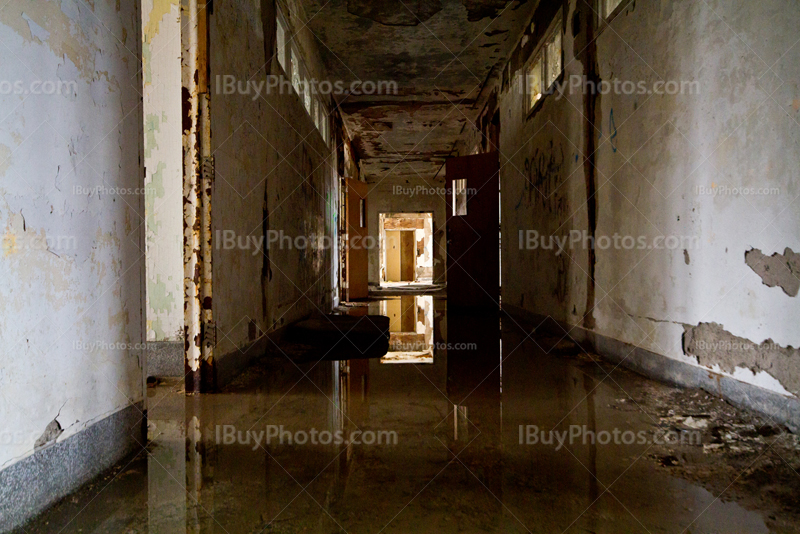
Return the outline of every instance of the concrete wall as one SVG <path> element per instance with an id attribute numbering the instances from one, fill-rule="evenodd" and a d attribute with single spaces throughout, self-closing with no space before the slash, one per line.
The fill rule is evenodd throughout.
<path id="1" fill-rule="evenodd" d="M 287 324 L 313 312 L 328 312 L 332 305 L 335 288 L 334 252 L 321 238 L 304 249 L 303 238 L 327 236 L 329 243 L 335 235 L 338 204 L 335 176 L 335 147 L 326 145 L 297 94 L 291 90 L 244 94 L 226 94 L 218 76 L 233 76 L 244 84 L 249 80 L 265 83 L 267 74 L 284 75 L 279 62 L 272 58 L 275 44 L 264 45 L 266 35 L 269 43 L 274 43 L 274 15 L 270 2 L 227 1 L 216 1 L 211 19 L 212 142 L 216 168 L 212 218 L 215 231 L 214 262 L 214 314 L 217 327 L 216 354 L 223 356 L 247 345 L 263 333 Z M 313 77 L 322 78 L 313 39 L 304 28 L 302 12 L 293 6 L 282 6 L 290 27 L 301 31 L 295 40 Z M 225 231 L 239 240 L 232 249 L 224 244 Z M 267 241 L 271 234 L 285 239 L 268 247 L 256 245 Z M 262 6 L 271 12 L 262 14 Z"/>
<path id="2" fill-rule="evenodd" d="M 650 92 L 658 81 L 688 82 L 682 94 L 625 94 L 625 90 L 598 95 L 593 103 L 580 89 L 546 97 L 531 117 L 524 113 L 518 76 L 536 41 L 528 30 L 512 55 L 499 93 L 503 240 L 503 303 L 689 364 L 698 365 L 782 395 L 800 395 L 800 332 L 796 327 L 800 314 L 791 286 L 798 275 L 794 254 L 800 246 L 800 212 L 793 203 L 798 195 L 800 95 L 794 82 L 800 74 L 800 47 L 794 46 L 800 14 L 793 2 L 635 2 L 593 41 L 585 33 L 590 12 L 579 13 L 578 35 L 573 35 L 577 2 L 569 1 L 564 16 L 564 83 L 572 76 L 592 75 L 593 63 L 601 80 L 640 83 Z M 595 260 L 580 240 L 562 253 L 519 245 L 519 230 L 563 238 L 592 232 L 590 208 L 596 208 L 594 237 L 633 236 L 637 246 L 597 246 Z M 677 238 L 661 248 L 652 248 L 659 236 Z M 732 188 L 754 188 L 755 194 L 733 194 Z M 476 132 L 471 132 L 463 146 L 475 146 Z M 772 276 L 764 273 L 764 261 L 772 265 Z M 713 187 L 717 194 L 702 194 Z M 537 13 L 548 9 L 544 2 Z"/>
<path id="3" fill-rule="evenodd" d="M 0 9 L 0 62 L 3 66 L 0 84 L 17 83 L 21 91 L 0 97 L 0 227 L 4 236 L 0 261 L 0 338 L 3 342 L 0 363 L 0 484 L 4 490 L 18 488 L 13 497 L 4 494 L 0 501 L 14 504 L 14 510 L 0 509 L 0 531 L 69 491 L 131 449 L 115 445 L 126 441 L 131 425 L 118 423 L 115 415 L 135 409 L 137 418 L 128 422 L 140 429 L 143 389 L 141 347 L 145 331 L 142 315 L 144 300 L 144 213 L 143 182 L 140 53 L 141 20 L 137 2 L 97 1 L 90 4 L 75 0 L 52 2 L 12 0 Z M 94 443 L 69 450 L 61 445 L 90 434 Z M 93 457 L 99 446 L 108 452 Z M 46 447 L 30 459 L 38 445 Z"/>
<path id="4" fill-rule="evenodd" d="M 144 134 L 146 240 L 147 260 L 147 341 L 183 341 L 183 258 L 182 173 L 180 68 L 181 42 L 179 0 L 144 0 L 142 4 L 143 23 L 142 28 Z"/>

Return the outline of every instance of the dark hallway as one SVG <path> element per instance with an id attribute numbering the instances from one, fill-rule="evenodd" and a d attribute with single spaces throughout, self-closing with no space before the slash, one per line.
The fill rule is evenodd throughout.
<path id="1" fill-rule="evenodd" d="M 15 533 L 379 533 L 454 532 L 709 534 L 800 532 L 800 190 L 800 9 L 794 0 L 212 0 L 5 0 L 0 6 L 0 341 L 0 532 Z"/>

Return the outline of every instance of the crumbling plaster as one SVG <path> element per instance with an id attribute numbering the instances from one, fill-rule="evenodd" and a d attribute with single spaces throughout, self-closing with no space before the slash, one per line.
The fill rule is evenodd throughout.
<path id="1" fill-rule="evenodd" d="M 146 170 L 145 185 L 145 204 L 147 255 L 147 341 L 183 341 L 183 219 L 181 121 L 182 112 L 179 87 L 181 83 L 180 57 L 181 53 L 180 0 L 147 0 L 142 3 L 143 15 L 142 37 L 143 57 L 143 106 L 145 119 L 144 156 Z"/>
<path id="2" fill-rule="evenodd" d="M 518 74 L 525 58 L 516 49 L 500 92 L 501 130 L 500 143 L 503 232 L 503 302 L 611 337 L 671 358 L 712 369 L 781 394 L 795 393 L 793 376 L 782 370 L 772 354 L 754 371 L 746 364 L 729 367 L 729 353 L 683 354 L 684 327 L 713 322 L 723 326 L 729 335 L 759 344 L 768 339 L 783 350 L 800 345 L 796 300 L 777 289 L 768 287 L 745 261 L 745 252 L 757 248 L 766 257 L 798 248 L 800 213 L 791 207 L 798 194 L 795 174 L 799 167 L 797 85 L 784 82 L 800 77 L 797 47 L 793 47 L 800 14 L 792 2 L 778 0 L 764 3 L 633 3 L 596 37 L 596 60 L 601 80 L 642 81 L 651 89 L 656 81 L 698 82 L 693 94 L 599 94 L 592 123 L 587 120 L 584 94 L 568 90 L 563 96 L 547 95 L 533 115 L 524 114 Z M 519 247 L 519 231 L 536 230 L 540 236 L 569 236 L 571 231 L 588 232 L 590 199 L 596 199 L 596 236 L 644 236 L 646 249 L 596 249 L 594 293 L 591 297 L 588 250 L 579 244 L 565 252 Z M 586 51 L 572 34 L 577 2 L 571 0 L 565 13 L 564 82 L 586 73 Z M 702 194 L 720 185 L 730 188 L 774 188 L 780 193 L 770 195 Z M 683 236 L 693 245 L 667 249 L 649 247 L 657 236 Z M 587 128 L 594 137 L 594 165 L 585 165 Z M 464 134 L 461 153 L 477 145 L 478 134 L 474 131 Z M 593 169 L 595 195 L 587 200 L 587 167 Z M 790 356 L 787 369 L 799 367 Z M 585 30 L 585 13 L 579 26 Z"/>
<path id="3" fill-rule="evenodd" d="M 0 352 L 0 424 L 5 436 L 0 448 L 0 468 L 33 454 L 35 442 L 55 419 L 64 432 L 53 434 L 60 442 L 102 419 L 142 400 L 142 372 L 141 345 L 145 336 L 140 311 L 143 305 L 144 199 L 127 191 L 140 191 L 143 173 L 140 57 L 140 13 L 137 4 L 97 0 L 90 5 L 79 1 L 48 2 L 13 0 L 0 8 L 0 57 L 4 80 L 19 81 L 27 91 L 33 82 L 63 82 L 64 90 L 54 94 L 16 93 L 0 99 L 0 214 L 4 242 L 0 262 L 0 336 L 6 348 Z"/>
<path id="4" fill-rule="evenodd" d="M 314 0 L 307 4 L 310 29 L 324 45 L 320 50 L 331 81 L 342 81 L 347 88 L 353 80 L 368 83 L 394 82 L 397 93 L 360 95 L 342 94 L 337 97 L 365 174 L 371 179 L 393 174 L 403 178 L 432 180 L 453 148 L 453 143 L 466 124 L 474 119 L 494 66 L 515 44 L 514 40 L 529 19 L 535 3 L 522 0 L 501 1 L 493 0 L 431 0 L 410 5 L 390 1 L 336 0 L 329 2 Z"/>

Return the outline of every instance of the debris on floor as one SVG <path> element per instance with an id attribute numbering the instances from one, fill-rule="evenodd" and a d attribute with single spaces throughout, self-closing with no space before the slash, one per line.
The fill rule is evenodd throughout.
<path id="1" fill-rule="evenodd" d="M 656 434 L 664 438 L 653 442 L 646 456 L 671 474 L 700 485 L 724 502 L 735 501 L 747 508 L 763 511 L 769 527 L 776 532 L 792 532 L 800 519 L 800 437 L 767 417 L 735 406 L 703 390 L 671 387 L 651 380 L 642 380 L 639 375 L 601 360 L 591 363 L 584 358 L 575 357 L 587 373 L 596 374 L 601 380 L 613 371 L 613 381 L 621 390 L 612 408 L 626 412 L 644 412 L 652 421 Z"/>

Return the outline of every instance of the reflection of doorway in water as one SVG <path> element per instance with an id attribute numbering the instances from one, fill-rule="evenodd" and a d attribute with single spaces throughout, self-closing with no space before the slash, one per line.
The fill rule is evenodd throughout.
<path id="1" fill-rule="evenodd" d="M 380 301 L 380 314 L 390 317 L 390 329 L 389 352 L 381 359 L 381 363 L 417 363 L 432 364 L 434 360 L 434 327 L 433 296 L 406 296 Z"/>

